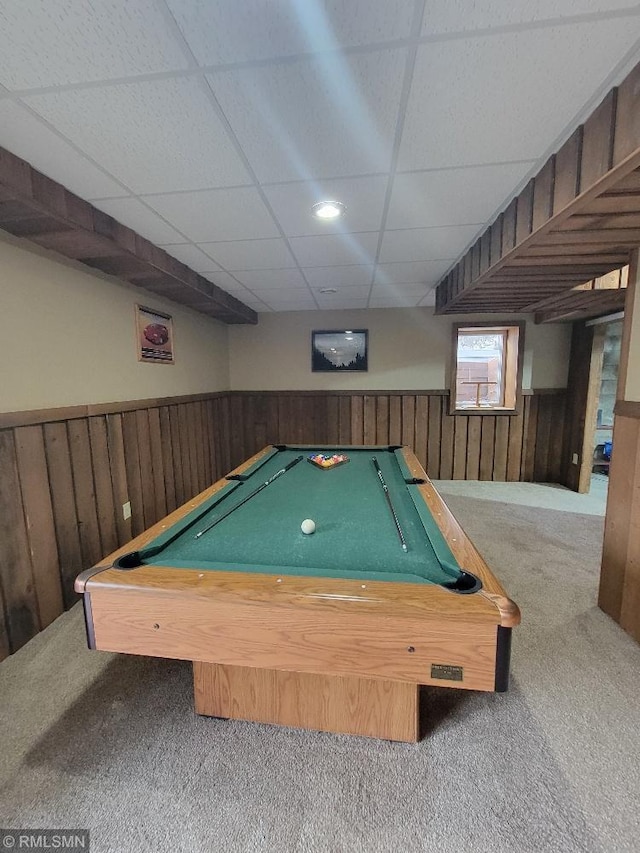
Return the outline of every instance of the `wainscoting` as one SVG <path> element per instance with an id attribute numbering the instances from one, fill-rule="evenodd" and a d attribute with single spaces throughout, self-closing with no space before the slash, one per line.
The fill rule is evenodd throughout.
<path id="1" fill-rule="evenodd" d="M 521 397 L 517 415 L 449 415 L 447 391 L 415 392 L 235 392 L 16 413 L 0 414 L 0 660 L 19 648 L 77 600 L 72 588 L 76 575 L 174 509 L 268 443 L 343 444 L 406 444 L 412 447 L 432 478 L 513 480 L 561 482 L 565 391 L 533 392 Z M 131 501 L 132 518 L 124 520 L 122 506 Z"/>

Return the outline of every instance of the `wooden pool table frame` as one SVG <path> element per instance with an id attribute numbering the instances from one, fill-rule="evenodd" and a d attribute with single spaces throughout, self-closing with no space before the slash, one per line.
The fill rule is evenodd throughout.
<path id="1" fill-rule="evenodd" d="M 414 742 L 420 738 L 418 698 L 421 684 L 487 691 L 507 689 L 511 628 L 520 622 L 520 614 L 427 477 L 412 450 L 401 449 L 412 477 L 424 481 L 418 488 L 460 565 L 480 578 L 483 588 L 475 594 L 458 594 L 436 585 L 228 572 L 143 565 L 131 570 L 112 568 L 116 558 L 140 549 L 226 485 L 226 477 L 220 480 L 78 577 L 74 588 L 83 595 L 89 647 L 100 650 L 193 661 L 195 709 L 200 714 Z M 274 448 L 269 445 L 227 475 L 237 477 Z"/>

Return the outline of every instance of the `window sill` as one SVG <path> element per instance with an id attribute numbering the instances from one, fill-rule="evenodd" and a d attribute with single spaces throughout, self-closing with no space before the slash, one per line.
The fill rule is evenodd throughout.
<path id="1" fill-rule="evenodd" d="M 471 415 L 475 416 L 480 415 L 509 415 L 513 416 L 519 414 L 518 409 L 514 408 L 496 407 L 483 406 L 481 407 L 473 407 L 457 408 L 450 411 L 450 415 Z"/>

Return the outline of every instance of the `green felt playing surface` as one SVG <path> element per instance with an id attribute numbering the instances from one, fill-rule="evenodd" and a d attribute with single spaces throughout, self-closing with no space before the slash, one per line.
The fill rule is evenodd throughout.
<path id="1" fill-rule="evenodd" d="M 417 490 L 417 486 L 404 483 L 410 476 L 398 451 L 381 448 L 317 449 L 323 453 L 346 452 L 350 462 L 327 471 L 307 462 L 314 449 L 289 447 L 271 454 L 244 473 L 245 481 L 231 483 L 167 532 L 150 543 L 140 556 L 145 564 L 213 570 L 239 571 L 312 576 L 325 576 L 440 584 L 455 581 L 461 571 Z M 196 540 L 195 535 L 244 499 L 250 493 L 300 454 L 304 459 Z M 378 460 L 408 546 L 404 552 L 372 459 Z M 304 535 L 299 525 L 307 518 L 315 520 L 316 533 Z"/>

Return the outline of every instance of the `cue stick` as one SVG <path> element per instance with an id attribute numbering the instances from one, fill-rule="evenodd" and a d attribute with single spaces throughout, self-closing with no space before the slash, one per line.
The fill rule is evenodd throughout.
<path id="1" fill-rule="evenodd" d="M 377 475 L 384 492 L 389 508 L 393 518 L 403 551 L 407 553 L 407 547 L 403 532 L 400 524 L 390 496 L 388 487 L 385 481 L 376 457 L 372 457 L 372 460 L 376 469 Z"/>
<path id="2" fill-rule="evenodd" d="M 230 515 L 278 478 L 289 470 L 300 461 L 304 457 L 300 455 L 274 474 L 266 481 L 259 486 L 239 503 L 215 520 L 193 537 L 197 539 L 210 530 L 216 525 Z"/>

